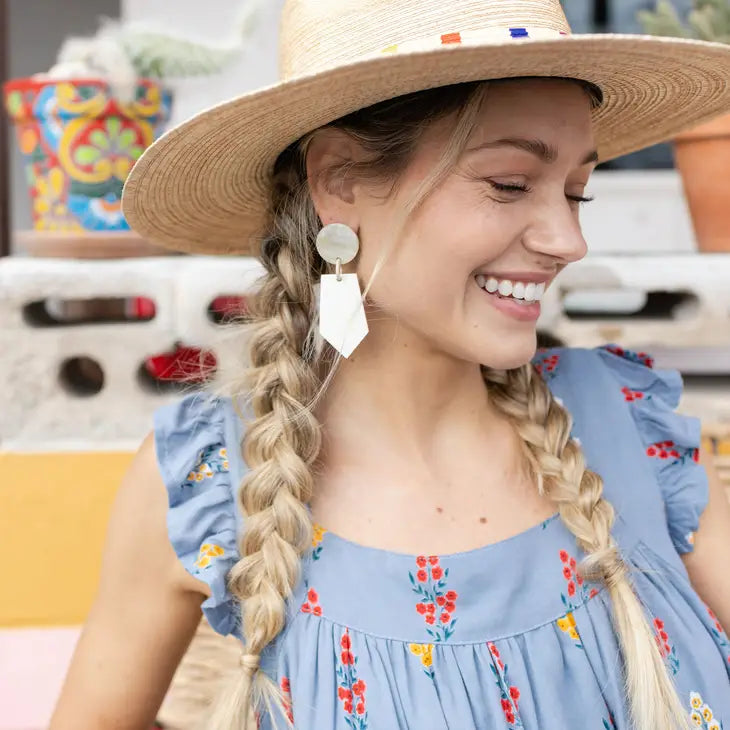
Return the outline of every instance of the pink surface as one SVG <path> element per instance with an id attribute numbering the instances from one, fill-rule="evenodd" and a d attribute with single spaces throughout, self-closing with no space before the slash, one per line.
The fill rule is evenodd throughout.
<path id="1" fill-rule="evenodd" d="M 0 630 L 0 726 L 0 730 L 42 730 L 47 727 L 75 646 L 80 633 L 80 627 L 68 628 Z"/>

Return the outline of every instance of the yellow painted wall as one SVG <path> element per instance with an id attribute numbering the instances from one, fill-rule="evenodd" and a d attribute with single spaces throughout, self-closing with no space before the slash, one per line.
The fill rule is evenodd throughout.
<path id="1" fill-rule="evenodd" d="M 0 627 L 56 626 L 81 624 L 86 617 L 96 590 L 107 523 L 113 498 L 132 457 L 132 453 L 14 453 L 0 452 L 0 554 L 3 560 L 0 575 Z"/>

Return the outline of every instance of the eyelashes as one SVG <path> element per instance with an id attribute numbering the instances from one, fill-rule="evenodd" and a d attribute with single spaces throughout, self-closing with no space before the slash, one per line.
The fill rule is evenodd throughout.
<path id="1" fill-rule="evenodd" d="M 498 192 L 510 197 L 510 200 L 498 200 L 499 203 L 510 202 L 521 195 L 529 193 L 532 189 L 527 184 L 513 183 L 500 183 L 490 179 L 484 179 L 494 191 Z M 566 194 L 566 198 L 570 201 L 579 205 L 592 202 L 595 198 Z"/>

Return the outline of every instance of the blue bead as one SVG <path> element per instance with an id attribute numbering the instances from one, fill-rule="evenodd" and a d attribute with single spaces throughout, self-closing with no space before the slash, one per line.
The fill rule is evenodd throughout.
<path id="1" fill-rule="evenodd" d="M 512 38 L 516 38 L 529 37 L 529 35 L 526 28 L 515 27 L 517 28 L 510 28 L 509 30 Z"/>

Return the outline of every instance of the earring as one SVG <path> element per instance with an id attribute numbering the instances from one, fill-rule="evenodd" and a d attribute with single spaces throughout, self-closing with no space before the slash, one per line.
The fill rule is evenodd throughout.
<path id="1" fill-rule="evenodd" d="M 364 309 L 359 282 L 356 274 L 342 274 L 342 265 L 353 261 L 359 250 L 359 239 L 357 233 L 345 224 L 335 223 L 324 226 L 320 231 L 316 240 L 316 248 L 322 258 L 329 263 L 336 265 L 336 273 L 322 275 L 319 290 L 319 330 L 323 338 L 328 342 L 346 358 L 352 353 L 369 331 Z"/>

